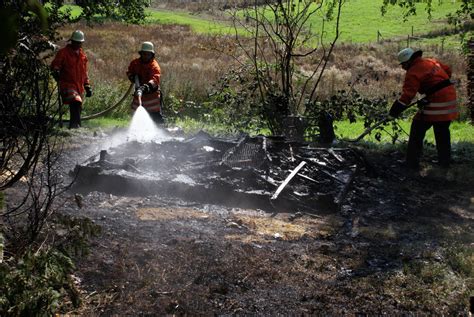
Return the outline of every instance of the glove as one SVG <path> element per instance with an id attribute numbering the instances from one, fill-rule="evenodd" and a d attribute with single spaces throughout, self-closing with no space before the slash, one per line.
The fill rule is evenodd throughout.
<path id="1" fill-rule="evenodd" d="M 128 74 L 128 80 L 129 78 L 130 82 L 135 83 L 135 75 L 134 74 L 130 74 L 129 76 Z"/>
<path id="2" fill-rule="evenodd" d="M 395 118 L 397 118 L 403 111 L 407 109 L 407 107 L 403 104 L 400 101 L 396 100 L 391 107 L 389 111 L 389 115 Z"/>
<path id="3" fill-rule="evenodd" d="M 143 84 L 145 85 L 141 85 L 138 89 L 142 91 L 145 94 L 149 93 L 150 91 L 151 93 L 151 85 L 149 84 Z"/>
<path id="4" fill-rule="evenodd" d="M 429 103 L 430 105 L 430 101 L 424 98 L 420 99 L 417 103 L 417 107 L 421 110 L 423 110 Z"/>
<path id="5" fill-rule="evenodd" d="M 86 97 L 91 97 L 92 95 L 92 90 L 91 86 L 87 84 L 88 85 L 84 85 L 84 87 L 86 91 Z"/>
<path id="6" fill-rule="evenodd" d="M 60 75 L 60 71 L 58 70 L 52 70 L 52 77 L 57 81 L 59 81 Z"/>

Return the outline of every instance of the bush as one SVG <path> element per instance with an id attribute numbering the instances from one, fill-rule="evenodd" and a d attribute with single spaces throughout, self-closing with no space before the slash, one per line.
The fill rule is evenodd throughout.
<path id="1" fill-rule="evenodd" d="M 8 262 L 0 263 L 0 279 L 2 282 L 0 286 L 0 316 L 48 316 L 56 314 L 64 297 L 68 297 L 76 307 L 79 303 L 79 299 L 77 291 L 70 276 L 74 266 L 70 258 L 61 252 L 51 250 L 35 252 L 27 252 L 19 259 L 12 259 Z"/>

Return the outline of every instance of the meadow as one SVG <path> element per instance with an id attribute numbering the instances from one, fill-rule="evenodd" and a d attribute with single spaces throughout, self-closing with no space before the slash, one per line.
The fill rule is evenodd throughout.
<path id="1" fill-rule="evenodd" d="M 433 2 L 433 10 L 430 18 L 426 9 L 426 4 L 422 3 L 416 4 L 418 14 L 404 18 L 402 9 L 397 6 L 390 7 L 387 13 L 383 17 L 380 10 L 384 0 L 352 0 L 346 2 L 342 9 L 340 33 L 340 43 L 373 43 L 378 41 L 405 40 L 409 36 L 413 37 L 427 35 L 436 32 L 442 31 L 442 37 L 447 39 L 446 44 L 450 47 L 459 47 L 459 42 L 451 40 L 454 36 L 449 33 L 454 29 L 447 22 L 447 15 L 456 11 L 461 6 L 458 1 Z M 165 6 L 160 2 L 146 10 L 145 24 L 165 24 L 189 26 L 193 32 L 208 34 L 233 34 L 234 30 L 231 24 L 230 9 L 222 10 L 209 9 L 203 10 L 194 7 L 194 11 L 172 9 Z M 314 14 L 307 22 L 315 33 L 320 32 L 322 21 L 326 19 Z M 334 36 L 332 31 L 334 21 L 324 21 L 327 25 L 326 28 L 325 37 L 329 39 Z M 81 9 L 77 6 L 69 5 L 64 7 L 70 10 L 72 16 L 78 16 Z M 235 9 L 242 15 L 243 9 Z"/>

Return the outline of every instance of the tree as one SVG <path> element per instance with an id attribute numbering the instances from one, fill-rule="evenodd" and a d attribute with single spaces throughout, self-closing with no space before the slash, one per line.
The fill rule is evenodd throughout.
<path id="1" fill-rule="evenodd" d="M 10 279 L 10 287 L 4 283 L 0 286 L 0 316 L 9 313 L 20 315 L 55 314 L 60 294 L 73 287 L 68 275 L 73 266 L 66 263 L 71 261 L 64 253 L 57 258 L 64 262 L 50 263 L 49 248 L 37 243 L 54 212 L 53 203 L 59 194 L 67 188 L 56 165 L 57 160 L 61 154 L 61 147 L 57 139 L 59 114 L 57 85 L 51 77 L 49 66 L 44 59 L 44 52 L 51 51 L 56 35 L 56 30 L 59 26 L 72 21 L 68 13 L 60 10 L 63 0 L 43 1 L 44 7 L 38 0 L 7 0 L 0 3 L 0 26 L 4 34 L 0 46 L 0 133 L 0 194 L 2 199 L 5 190 L 16 185 L 22 186 L 21 196 L 14 200 L 9 200 L 7 208 L 0 207 L 0 245 L 8 251 L 8 260 L 3 261 L 3 248 L 0 248 L 0 276 L 2 281 Z M 131 22 L 138 22 L 144 15 L 145 0 L 127 1 L 102 1 L 86 1 L 80 5 L 84 10 L 82 16 L 89 20 L 97 13 Z M 38 255 L 44 255 L 41 266 L 46 266 L 48 271 L 53 266 L 59 266 L 58 270 L 64 273 L 59 276 L 40 276 L 37 280 L 38 289 L 29 289 L 17 290 L 15 282 L 15 274 L 30 267 L 14 263 L 36 262 L 43 257 Z M 16 291 L 23 292 L 31 302 L 25 304 L 22 300 L 23 296 L 16 296 Z M 25 276 L 35 276 L 38 272 L 33 267 L 32 272 L 25 272 Z"/>
<path id="2" fill-rule="evenodd" d="M 260 116 L 266 123 L 268 128 L 275 134 L 284 133 L 288 125 L 287 118 L 304 115 L 307 107 L 312 107 L 317 97 L 317 88 L 321 80 L 335 45 L 339 37 L 339 25 L 343 0 L 314 1 L 310 0 L 280 0 L 274 1 L 266 0 L 263 5 L 255 4 L 242 10 L 235 10 L 232 16 L 234 23 L 236 45 L 243 54 L 232 50 L 232 55 L 240 64 L 245 73 L 246 79 L 242 81 L 243 76 L 239 76 L 241 82 L 247 82 L 246 88 L 242 87 L 241 92 L 251 98 L 255 97 L 255 104 L 248 104 L 247 110 Z M 321 25 L 320 33 L 316 34 L 312 31 L 311 21 L 320 17 Z M 332 37 L 327 43 L 327 21 L 334 18 Z M 312 69 L 303 72 L 300 67 L 304 63 L 313 65 Z M 244 109 L 238 105 L 239 111 Z"/>

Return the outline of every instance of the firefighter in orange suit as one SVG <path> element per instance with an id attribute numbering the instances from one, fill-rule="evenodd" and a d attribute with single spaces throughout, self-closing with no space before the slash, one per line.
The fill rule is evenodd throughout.
<path id="1" fill-rule="evenodd" d="M 164 123 L 161 111 L 160 88 L 160 84 L 161 70 L 159 65 L 155 58 L 155 52 L 153 43 L 149 42 L 143 42 L 139 51 L 140 57 L 131 62 L 128 68 L 127 75 L 130 81 L 136 84 L 134 97 L 132 103 L 132 109 L 136 110 L 139 105 L 139 100 L 138 95 L 141 94 L 142 106 L 147 110 L 154 122 L 159 123 Z"/>
<path id="2" fill-rule="evenodd" d="M 449 67 L 434 59 L 422 57 L 423 52 L 419 50 L 415 51 L 411 48 L 407 48 L 400 51 L 398 55 L 398 59 L 402 67 L 406 72 L 402 95 L 392 106 L 389 113 L 393 117 L 397 117 L 405 110 L 417 93 L 422 94 L 426 96 L 418 103 L 419 110 L 413 119 L 411 126 L 406 157 L 406 162 L 409 168 L 418 169 L 423 146 L 423 142 L 426 132 L 429 128 L 433 127 L 435 136 L 439 165 L 445 168 L 449 167 L 451 160 L 450 122 L 459 117 L 459 112 L 457 108 L 457 102 L 456 91 L 450 79 L 451 75 L 451 71 Z"/>
<path id="3" fill-rule="evenodd" d="M 59 50 L 52 62 L 51 66 L 53 77 L 58 81 L 61 96 L 63 103 L 69 105 L 70 115 L 69 128 L 79 128 L 81 125 L 81 115 L 84 92 L 86 97 L 92 97 L 92 90 L 88 76 L 88 59 L 82 48 L 84 40 L 84 32 L 77 30 L 72 33 L 70 39 L 70 43 L 65 47 Z"/>

